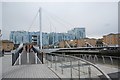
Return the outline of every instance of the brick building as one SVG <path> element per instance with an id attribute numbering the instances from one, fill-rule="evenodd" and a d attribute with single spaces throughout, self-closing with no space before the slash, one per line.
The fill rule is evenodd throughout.
<path id="1" fill-rule="evenodd" d="M 107 46 L 115 47 L 116 45 L 116 47 L 120 46 L 120 33 L 116 34 L 110 33 L 112 34 L 104 35 L 103 38 L 103 43 Z"/>
<path id="2" fill-rule="evenodd" d="M 96 42 L 97 40 L 93 38 L 89 39 L 91 38 L 85 38 L 83 39 L 73 40 L 65 41 L 61 41 L 58 46 L 61 48 L 63 48 L 68 47 L 67 43 L 68 43 L 70 47 L 96 47 Z"/>
<path id="3" fill-rule="evenodd" d="M 5 49 L 3 50 L 5 51 L 9 51 L 13 50 L 14 46 L 14 43 L 12 41 L 6 40 L 2 40 L 0 41 L 1 45 L 0 43 L 1 47 L 2 45 L 1 50 Z"/>

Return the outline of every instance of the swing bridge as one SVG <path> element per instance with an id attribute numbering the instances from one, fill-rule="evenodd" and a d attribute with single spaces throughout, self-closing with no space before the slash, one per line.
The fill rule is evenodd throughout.
<path id="1" fill-rule="evenodd" d="M 30 52 L 25 51 L 25 45 L 21 44 L 16 50 L 12 52 L 12 55 L 5 55 L 5 57 L 3 57 L 3 60 L 7 58 L 4 58 L 9 56 L 9 60 L 11 60 L 11 63 L 5 64 L 6 65 L 5 68 L 8 64 L 9 69 L 5 70 L 3 70 L 3 80 L 10 79 L 25 79 L 27 78 L 31 80 L 32 79 L 48 78 L 51 79 L 62 79 L 66 78 L 71 79 L 100 79 L 98 80 L 105 79 L 110 80 L 119 78 L 117 76 L 119 75 L 113 76 L 110 74 L 111 73 L 117 72 L 117 70 L 118 68 L 113 67 L 108 67 L 105 65 L 108 61 L 109 65 L 113 66 L 119 58 L 120 57 L 117 57 L 109 55 L 108 56 L 104 55 L 99 55 L 102 48 L 73 48 L 49 49 L 42 49 L 42 50 L 35 46 L 34 45 L 30 51 Z M 99 62 L 100 60 L 101 62 L 101 63 Z M 25 75 L 22 74 L 26 73 L 25 74 Z M 114 61 L 115 59 L 116 61 Z M 111 72 L 109 73 L 107 72 Z"/>

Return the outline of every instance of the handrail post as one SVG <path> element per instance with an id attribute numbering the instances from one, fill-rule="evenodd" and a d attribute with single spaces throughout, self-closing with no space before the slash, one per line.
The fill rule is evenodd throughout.
<path id="1" fill-rule="evenodd" d="M 52 68 L 53 56 L 51 54 L 51 68 Z"/>
<path id="2" fill-rule="evenodd" d="M 96 63 L 95 59 L 96 61 L 95 57 L 96 58 L 94 54 L 94 63 Z"/>
<path id="3" fill-rule="evenodd" d="M 57 56 L 55 56 L 55 70 L 57 70 Z"/>
<path id="4" fill-rule="evenodd" d="M 27 53 L 27 63 L 29 63 L 29 53 Z"/>
<path id="5" fill-rule="evenodd" d="M 37 64 L 37 53 L 35 53 L 35 64 Z"/>
<path id="6" fill-rule="evenodd" d="M 88 61 L 81 58 L 75 57 L 76 56 L 65 55 L 66 58 L 67 56 L 70 62 L 70 74 L 71 80 L 73 78 L 72 69 L 73 65 L 72 64 L 72 58 L 74 58 L 86 63 L 89 64 L 88 70 L 89 76 L 90 79 L 92 77 L 91 72 L 91 68 L 92 70 L 91 66 L 95 68 L 101 73 L 109 80 L 111 80 L 111 78 L 104 72 L 96 65 Z M 61 70 L 63 70 L 62 57 L 64 57 L 60 54 L 56 54 L 61 57 L 60 60 L 61 66 Z M 83 66 L 82 62 L 80 65 L 81 66 Z M 54 53 L 51 53 L 52 56 Z M 78 63 L 79 65 L 79 62 Z M 78 70 L 79 70 L 79 69 L 78 68 Z"/>
<path id="7" fill-rule="evenodd" d="M 89 61 L 91 61 L 91 55 L 89 55 Z"/>
<path id="8" fill-rule="evenodd" d="M 95 56 L 97 60 L 98 63 L 98 58 L 96 54 Z"/>
<path id="9" fill-rule="evenodd" d="M 87 57 L 85 53 L 84 55 L 86 60 L 87 60 Z"/>
<path id="10" fill-rule="evenodd" d="M 113 60 L 111 56 L 110 57 L 111 63 L 113 66 Z"/>
<path id="11" fill-rule="evenodd" d="M 61 58 L 61 71 L 63 75 L 63 63 Z M 63 57 L 63 56 L 62 55 L 62 57 Z"/>
<path id="12" fill-rule="evenodd" d="M 70 57 L 70 68 L 71 78 L 72 80 L 72 59 Z"/>
<path id="13" fill-rule="evenodd" d="M 105 64 L 105 60 L 103 55 L 102 57 L 104 65 Z"/>
<path id="14" fill-rule="evenodd" d="M 91 69 L 89 64 L 88 70 L 89 78 L 91 78 Z"/>
<path id="15" fill-rule="evenodd" d="M 44 59 L 43 61 L 44 55 L 43 57 L 43 52 L 41 52 L 41 59 L 42 57 L 41 61 L 42 59 L 42 64 L 44 64 Z"/>
<path id="16" fill-rule="evenodd" d="M 46 52 L 46 61 L 48 67 L 48 54 Z"/>
<path id="17" fill-rule="evenodd" d="M 19 65 L 21 65 L 21 53 L 19 53 Z"/>
<path id="18" fill-rule="evenodd" d="M 78 72 L 79 80 L 80 80 L 80 61 L 78 59 Z"/>

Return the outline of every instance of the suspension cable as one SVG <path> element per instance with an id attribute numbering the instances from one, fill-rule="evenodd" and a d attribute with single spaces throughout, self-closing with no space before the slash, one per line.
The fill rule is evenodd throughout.
<path id="1" fill-rule="evenodd" d="M 66 24 L 71 26 L 75 26 L 66 21 L 54 14 L 47 12 L 49 11 L 44 10 L 45 14 L 46 14 L 50 16 L 52 17 L 50 18 L 55 18 L 52 20 L 57 19 L 54 21 L 56 21 L 61 24 L 67 27 L 69 26 L 66 26 Z"/>
<path id="2" fill-rule="evenodd" d="M 37 11 L 37 12 L 30 25 L 28 29 L 28 33 L 34 23 L 38 15 L 39 11 Z"/>

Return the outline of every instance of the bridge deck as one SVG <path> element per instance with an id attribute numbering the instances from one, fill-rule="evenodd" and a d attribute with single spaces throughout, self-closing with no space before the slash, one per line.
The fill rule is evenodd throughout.
<path id="1" fill-rule="evenodd" d="M 32 51 L 29 53 L 25 51 L 24 50 L 21 54 L 21 65 L 31 64 L 35 64 L 35 53 Z M 37 58 L 37 64 L 40 64 L 41 63 Z M 27 62 L 27 57 L 29 57 L 28 60 L 29 58 L 29 62 Z M 17 61 L 16 64 L 17 66 L 19 63 L 19 61 Z"/>
<path id="2" fill-rule="evenodd" d="M 11 65 L 12 61 L 11 62 L 12 58 L 11 60 L 12 56 L 10 55 L 5 55 L 2 59 L 3 62 L 2 67 L 3 67 L 2 70 L 2 77 L 5 78 L 59 78 L 56 74 L 51 71 L 45 64 L 36 64 L 38 65 L 34 64 L 28 65 L 30 64 L 24 65 L 19 65 L 13 66 Z"/>
<path id="3" fill-rule="evenodd" d="M 12 58 L 11 60 L 12 56 L 10 55 L 4 55 L 6 56 L 2 57 L 2 77 L 5 78 L 33 78 L 31 79 L 38 78 L 48 78 L 57 79 L 55 78 L 59 79 L 59 77 L 62 78 L 70 78 L 70 75 L 68 75 L 70 72 L 70 68 L 65 68 L 68 67 L 69 63 L 68 66 L 66 62 L 63 64 L 65 64 L 63 72 L 65 74 L 61 74 L 61 68 L 58 68 L 62 65 L 58 63 L 57 66 L 58 69 L 55 71 L 55 68 L 53 68 L 51 69 L 54 71 L 50 71 L 52 70 L 48 68 L 46 64 L 31 64 L 17 65 L 13 66 L 11 65 L 12 63 Z M 118 72 L 118 68 L 114 68 L 114 67 L 101 64 L 98 65 L 99 64 L 97 64 L 101 69 L 108 74 L 110 73 L 114 73 Z M 74 71 L 73 70 L 73 75 L 76 75 L 77 75 L 77 77 L 75 76 L 75 78 L 79 78 L 78 77 L 78 72 Z M 35 61 L 33 60 L 34 58 L 33 54 L 29 54 L 33 56 L 33 58 L 30 58 L 34 61 L 33 62 Z M 53 64 L 53 67 L 56 65 L 54 64 Z M 25 54 L 25 53 L 22 54 L 24 54 L 23 56 L 26 57 L 24 56 Z M 85 70 L 88 70 L 85 68 L 84 66 Z M 116 78 L 118 75 L 115 76 L 115 77 Z M 77 62 L 74 63 L 77 64 Z M 95 70 L 94 72 L 96 72 Z M 50 64 L 49 65 L 50 67 Z M 66 70 L 67 69 L 69 70 Z M 92 73 L 93 75 L 93 72 Z"/>

